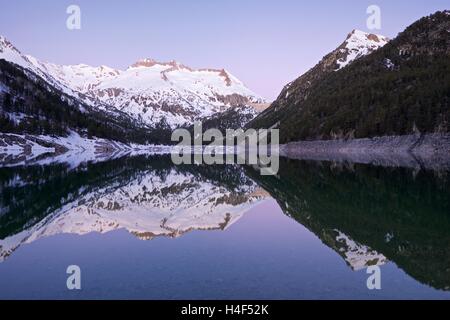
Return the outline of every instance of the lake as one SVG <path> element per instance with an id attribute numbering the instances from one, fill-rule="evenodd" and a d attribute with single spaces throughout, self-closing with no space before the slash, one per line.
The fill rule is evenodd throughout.
<path id="1" fill-rule="evenodd" d="M 450 174 L 445 170 L 423 170 L 344 163 L 306 161 L 281 158 L 278 176 L 263 176 L 251 166 L 173 165 L 169 157 L 162 155 L 143 155 L 75 165 L 58 163 L 0 168 L 0 299 L 9 299 L 330 299 L 450 299 Z M 69 276 L 66 271 L 70 265 L 80 266 L 81 274 L 81 290 L 68 290 L 66 283 Z M 369 290 L 367 267 L 379 267 L 381 289 Z"/>

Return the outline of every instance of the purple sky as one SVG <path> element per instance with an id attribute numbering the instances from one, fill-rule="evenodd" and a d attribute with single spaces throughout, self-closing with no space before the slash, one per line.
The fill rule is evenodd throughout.
<path id="1" fill-rule="evenodd" d="M 96 66 L 103 65 L 124 69 L 140 58 L 148 57 L 163 61 L 174 59 L 192 67 L 204 67 L 225 68 L 246 83 L 251 89 L 269 99 L 274 99 L 286 83 L 294 79 L 313 66 L 327 53 L 342 43 L 349 32 L 356 28 L 366 31 L 367 7 L 372 4 L 380 5 L 382 12 L 382 29 L 375 32 L 392 38 L 415 20 L 438 10 L 450 9 L 450 0 L 394 0 L 299 1 L 277 0 L 206 0 L 202 1 L 172 0 L 156 1 L 50 0 L 30 1 L 20 0 L 0 0 L 0 34 L 4 35 L 24 53 L 30 54 L 40 59 L 61 64 L 71 64 L 84 63 Z M 66 28 L 66 8 L 71 4 L 80 5 L 82 12 L 82 30 L 72 32 Z"/>

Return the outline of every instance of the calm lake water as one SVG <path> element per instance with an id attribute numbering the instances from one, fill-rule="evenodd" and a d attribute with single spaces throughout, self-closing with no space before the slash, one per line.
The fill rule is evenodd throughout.
<path id="1" fill-rule="evenodd" d="M 311 162 L 281 159 L 279 176 L 262 176 L 250 166 L 174 166 L 167 156 L 138 156 L 88 164 L 72 168 L 62 164 L 0 168 L 0 298 L 63 299 L 95 298 L 178 299 L 366 299 L 427 298 L 450 299 L 450 176 L 448 172 L 419 171 L 405 168 L 387 168 L 364 165 L 339 165 L 327 162 Z M 66 286 L 68 265 L 78 265 L 81 269 L 81 290 L 69 291 Z M 375 265 L 381 269 L 381 290 L 368 290 L 367 285 L 367 267 Z"/>

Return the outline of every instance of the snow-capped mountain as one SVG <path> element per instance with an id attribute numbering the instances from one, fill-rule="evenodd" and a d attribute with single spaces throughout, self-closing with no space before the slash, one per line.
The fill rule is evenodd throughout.
<path id="1" fill-rule="evenodd" d="M 43 64 L 33 57 L 22 54 L 15 46 L 4 37 L 0 35 L 0 58 L 17 65 L 41 77 L 46 81 L 52 86 L 61 91 L 72 96 L 79 98 L 78 94 L 60 83 L 54 78 L 46 72 Z"/>
<path id="2" fill-rule="evenodd" d="M 193 69 L 175 61 L 167 62 L 158 62 L 152 59 L 144 59 L 138 61 L 125 70 L 117 70 L 106 66 L 94 67 L 82 64 L 66 66 L 43 62 L 29 55 L 24 55 L 3 37 L 0 37 L 0 58 L 16 64 L 35 73 L 45 79 L 51 84 L 66 93 L 81 99 L 92 106 L 102 109 L 114 108 L 123 112 L 134 118 L 152 126 L 159 123 L 168 125 L 173 128 L 180 125 L 189 124 L 237 106 L 244 106 L 256 103 L 265 103 L 264 99 L 254 93 L 244 85 L 241 81 L 224 69 Z"/>
<path id="3" fill-rule="evenodd" d="M 254 127 L 270 127 L 277 123 L 283 115 L 275 115 L 287 106 L 296 105 L 308 98 L 309 91 L 314 85 L 318 83 L 331 73 L 338 71 L 349 65 L 353 62 L 375 51 L 388 43 L 389 39 L 383 36 L 364 32 L 359 30 L 352 30 L 342 44 L 323 58 L 317 65 L 295 80 L 284 87 L 277 99 L 270 107 L 258 115 L 249 126 Z"/>
<path id="4" fill-rule="evenodd" d="M 371 34 L 355 29 L 348 36 L 344 43 L 337 49 L 341 55 L 342 53 L 344 57 L 338 58 L 337 63 L 339 65 L 338 70 L 346 66 L 353 61 L 362 57 L 382 47 L 389 42 L 389 38 L 379 35 Z"/>

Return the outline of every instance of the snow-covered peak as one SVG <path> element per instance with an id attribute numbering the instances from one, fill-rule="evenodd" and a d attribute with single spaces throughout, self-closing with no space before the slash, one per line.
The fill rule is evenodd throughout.
<path id="1" fill-rule="evenodd" d="M 29 62 L 26 57 L 22 55 L 20 51 L 9 41 L 3 36 L 0 35 L 0 59 L 3 59 L 7 61 L 12 62 L 22 67 L 25 67 L 29 65 Z"/>
<path id="2" fill-rule="evenodd" d="M 390 40 L 386 37 L 381 35 L 369 33 L 356 29 L 352 30 L 348 35 L 346 41 L 348 43 L 356 43 L 360 45 L 367 46 L 377 46 L 379 47 L 385 45 Z"/>
<path id="3" fill-rule="evenodd" d="M 223 69 L 206 68 L 196 69 L 190 67 L 175 60 L 167 62 L 160 62 L 154 59 L 150 58 L 147 58 L 139 60 L 130 66 L 125 72 L 130 71 L 137 72 L 134 74 L 139 75 L 138 71 L 159 72 L 162 79 L 168 81 L 167 74 L 171 72 L 182 71 L 188 74 L 190 73 L 201 74 L 208 76 L 217 76 L 222 78 L 226 86 L 230 86 L 234 84 L 239 85 L 243 85 L 243 83 L 238 79 L 230 74 L 227 70 Z"/>
<path id="4" fill-rule="evenodd" d="M 174 60 L 172 60 L 168 62 L 160 62 L 154 59 L 150 58 L 145 58 L 137 61 L 128 68 L 129 69 L 142 68 L 150 68 L 156 66 L 169 67 L 167 68 L 174 67 L 185 67 L 180 63 Z"/>
<path id="5" fill-rule="evenodd" d="M 84 93 L 102 82 L 120 75 L 123 72 L 106 66 L 93 67 L 85 64 L 71 65 L 58 65 L 49 63 L 41 64 L 45 70 L 55 78 L 62 83 L 76 91 Z"/>
<path id="6" fill-rule="evenodd" d="M 339 66 L 338 70 L 346 66 L 355 60 L 369 54 L 385 45 L 389 42 L 388 38 L 381 35 L 373 34 L 364 32 L 356 29 L 348 34 L 347 38 L 343 44 L 339 49 L 341 52 L 345 54 L 345 57 L 338 60 L 337 62 Z"/>
<path id="7" fill-rule="evenodd" d="M 14 50 L 18 52 L 18 51 L 4 36 L 0 35 L 0 51 L 7 49 L 9 49 Z"/>
<path id="8" fill-rule="evenodd" d="M 141 59 L 136 62 L 129 67 L 129 69 L 135 68 L 146 67 L 151 67 L 159 63 L 155 60 L 150 58 L 144 58 L 146 59 Z"/>
<path id="9" fill-rule="evenodd" d="M 106 73 L 102 73 L 102 77 L 93 77 L 94 69 L 87 74 L 80 77 L 74 77 L 68 72 L 63 72 L 62 77 L 55 75 L 63 82 L 89 96 L 97 98 L 104 103 L 115 107 L 131 116 L 150 124 L 163 122 L 173 127 L 185 124 L 191 124 L 195 121 L 223 112 L 233 107 L 265 102 L 265 100 L 248 89 L 240 80 L 224 69 L 195 69 L 176 61 L 164 62 L 159 62 L 153 59 L 141 59 L 124 71 L 118 70 Z"/>
<path id="10" fill-rule="evenodd" d="M 79 98 L 79 93 L 74 90 L 63 83 L 59 81 L 48 72 L 47 67 L 48 64 L 42 62 L 30 55 L 25 55 L 20 52 L 14 45 L 4 37 L 0 35 L 0 58 L 17 65 L 21 67 L 26 70 L 30 71 L 46 80 L 50 85 L 75 98 Z"/>
<path id="11" fill-rule="evenodd" d="M 173 128 L 182 125 L 189 125 L 197 120 L 201 120 L 234 107 L 247 106 L 254 103 L 265 103 L 264 99 L 247 88 L 240 80 L 224 69 L 194 69 L 174 60 L 167 62 L 159 62 L 151 58 L 141 59 L 125 70 L 120 70 L 105 66 L 93 67 L 85 64 L 71 65 L 59 65 L 40 61 L 32 56 L 22 54 L 8 41 L 0 35 L 0 58 L 16 64 L 35 73 L 45 79 L 51 84 L 67 94 L 77 97 L 93 107 L 103 110 L 109 106 L 127 114 L 131 117 L 150 126 L 164 123 Z"/>

